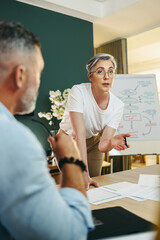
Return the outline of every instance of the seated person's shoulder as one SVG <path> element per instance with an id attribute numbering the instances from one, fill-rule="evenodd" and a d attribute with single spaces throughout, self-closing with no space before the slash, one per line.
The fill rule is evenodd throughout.
<path id="1" fill-rule="evenodd" d="M 37 138 L 29 128 L 20 122 L 16 120 L 11 120 L 7 118 L 5 120 L 5 118 L 0 120 L 1 130 L 1 134 L 0 141 L 2 144 L 4 149 L 6 149 L 7 146 L 12 152 L 13 150 L 12 155 L 15 154 L 13 155 L 19 154 L 17 155 L 25 157 L 26 152 L 28 154 L 26 155 L 32 154 L 32 156 L 36 155 L 37 153 L 39 156 L 43 156 L 44 159 L 45 154 L 40 143 Z"/>

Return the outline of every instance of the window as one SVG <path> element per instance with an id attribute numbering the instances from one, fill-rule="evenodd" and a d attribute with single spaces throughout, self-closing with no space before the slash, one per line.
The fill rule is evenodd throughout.
<path id="1" fill-rule="evenodd" d="M 159 99 L 160 101 L 160 27 L 153 29 L 136 35 L 131 37 L 128 37 L 127 40 L 128 61 L 128 73 L 131 74 L 155 74 L 156 76 Z"/>

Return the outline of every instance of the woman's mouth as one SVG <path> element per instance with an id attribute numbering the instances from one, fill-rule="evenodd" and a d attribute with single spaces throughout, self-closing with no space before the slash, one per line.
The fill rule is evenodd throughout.
<path id="1" fill-rule="evenodd" d="M 108 83 L 103 83 L 102 85 L 107 87 L 111 84 Z"/>

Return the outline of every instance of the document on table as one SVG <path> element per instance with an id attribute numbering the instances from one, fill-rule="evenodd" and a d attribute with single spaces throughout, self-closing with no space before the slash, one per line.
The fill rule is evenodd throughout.
<path id="1" fill-rule="evenodd" d="M 128 197 L 138 201 L 142 201 L 148 199 L 158 201 L 160 201 L 160 189 L 158 186 L 160 185 L 157 185 L 158 182 L 157 179 L 154 185 L 156 187 L 148 186 L 146 181 L 146 187 L 145 185 L 141 185 L 139 184 L 141 181 L 137 184 L 132 183 L 128 182 L 121 182 L 114 184 L 103 186 L 106 190 L 117 193 L 117 194 L 122 195 L 125 197 Z M 143 179 L 143 176 L 142 178 L 140 174 L 140 179 Z M 150 175 L 147 177 L 150 178 Z M 158 176 L 160 175 L 155 175 Z M 154 174 L 153 176 L 155 176 Z"/>
<path id="2" fill-rule="evenodd" d="M 131 194 L 134 193 L 135 193 L 137 188 L 137 184 L 132 183 L 128 182 L 120 182 L 118 183 L 117 183 L 109 185 L 103 186 L 103 188 L 109 191 L 114 192 L 118 194 L 123 196 L 124 197 L 128 197 L 138 201 L 143 201 L 147 199 L 143 196 L 136 196 Z"/>
<path id="3" fill-rule="evenodd" d="M 148 199 L 158 201 L 160 201 L 160 191 L 159 193 L 160 189 L 157 187 L 153 187 L 145 186 L 137 184 L 132 184 L 131 182 L 130 187 L 125 188 L 117 191 L 119 193 L 117 194 L 122 194 L 124 196 L 135 199 L 135 200 L 140 201 Z"/>
<path id="4" fill-rule="evenodd" d="M 141 185 L 153 187 L 160 187 L 160 175 L 154 175 L 144 174 L 140 174 L 138 184 Z"/>
<path id="5" fill-rule="evenodd" d="M 107 185 L 97 188 L 88 190 L 87 193 L 89 202 L 96 205 L 103 203 L 126 197 L 139 201 L 143 201 L 147 199 L 158 201 L 160 201 L 160 187 L 159 180 L 160 176 L 158 175 L 142 175 L 144 174 L 140 175 L 138 184 L 136 184 L 128 182 L 121 182 L 113 184 Z M 148 184 L 146 178 L 150 180 Z"/>
<path id="6" fill-rule="evenodd" d="M 87 191 L 87 194 L 89 203 L 91 203 L 95 205 L 96 205 L 106 202 L 112 201 L 118 199 L 122 198 L 124 197 L 116 193 L 107 191 L 102 187 L 98 187 L 98 188 L 91 189 Z"/>
<path id="7" fill-rule="evenodd" d="M 130 234 L 121 236 L 114 237 L 108 238 L 103 238 L 103 240 L 106 240 L 104 239 L 109 240 L 138 240 L 136 239 L 145 240 L 154 240 L 156 236 L 157 232 L 158 231 L 147 231 L 147 232 Z"/>

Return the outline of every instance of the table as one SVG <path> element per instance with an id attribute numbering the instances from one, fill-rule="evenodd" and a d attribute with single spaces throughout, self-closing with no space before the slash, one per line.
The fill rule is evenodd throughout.
<path id="1" fill-rule="evenodd" d="M 50 171 L 51 176 L 53 177 L 57 185 L 58 184 L 60 183 L 60 172 L 57 166 L 58 165 L 52 165 L 52 163 L 47 165 L 49 166 L 48 167 Z"/>
<path id="2" fill-rule="evenodd" d="M 92 210 L 95 209 L 99 209 L 103 208 L 110 207 L 120 206 L 147 220 L 153 223 L 158 224 L 158 219 L 160 208 L 160 203 L 156 201 L 148 200 L 147 200 L 140 202 L 127 198 L 123 198 L 117 200 L 97 205 L 90 204 Z M 138 183 L 139 175 L 142 174 L 151 174 L 160 175 L 160 164 L 138 168 L 133 170 L 128 170 L 114 173 L 100 176 L 92 178 L 95 180 L 99 183 L 100 186 L 102 186 L 119 182 L 126 181 L 133 183 Z"/>

